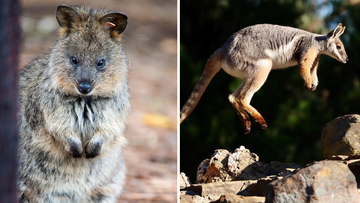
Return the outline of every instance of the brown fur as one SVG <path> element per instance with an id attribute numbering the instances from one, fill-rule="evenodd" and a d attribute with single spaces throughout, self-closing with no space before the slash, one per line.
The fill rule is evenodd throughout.
<path id="1" fill-rule="evenodd" d="M 122 48 L 121 36 L 126 26 L 127 18 L 123 13 L 111 13 L 105 10 L 93 10 L 87 7 L 62 5 L 57 8 L 56 16 L 61 28 L 59 38 L 50 53 L 41 58 L 34 61 L 20 72 L 20 121 L 19 178 L 20 202 L 116 202 L 117 198 L 122 190 L 125 174 L 125 168 L 122 156 L 122 148 L 125 144 L 124 132 L 127 115 L 130 109 L 129 92 L 127 83 L 128 67 L 128 60 Z M 116 27 L 109 27 L 107 23 L 112 23 Z"/>
<path id="2" fill-rule="evenodd" d="M 300 74 L 304 80 L 305 82 L 305 86 L 308 90 L 312 90 L 314 88 L 312 84 L 311 83 L 311 75 L 310 71 L 313 67 L 316 57 L 317 59 L 318 52 L 315 47 L 310 47 L 308 51 L 307 50 L 303 58 L 299 61 Z"/>

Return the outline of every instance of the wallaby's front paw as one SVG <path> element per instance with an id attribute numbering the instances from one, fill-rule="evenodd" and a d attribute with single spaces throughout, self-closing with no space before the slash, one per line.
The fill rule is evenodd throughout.
<path id="1" fill-rule="evenodd" d="M 72 156 L 75 158 L 80 158 L 82 155 L 83 151 L 81 141 L 78 139 L 68 139 L 67 141 L 67 145 L 65 146 L 65 150 Z"/>
<path id="2" fill-rule="evenodd" d="M 313 80 L 312 85 L 311 91 L 315 91 L 318 85 L 318 81 L 317 80 Z"/>
<path id="3" fill-rule="evenodd" d="M 99 137 L 95 136 L 97 137 L 93 137 L 87 144 L 85 148 L 86 158 L 93 158 L 99 155 L 100 153 L 103 142 L 103 138 L 101 137 Z"/>
<path id="4" fill-rule="evenodd" d="M 311 90 L 311 91 L 315 91 L 317 86 L 313 84 Z"/>
<path id="5" fill-rule="evenodd" d="M 315 90 L 316 88 L 314 84 L 305 84 L 305 87 L 306 89 L 313 91 L 313 89 Z M 315 88 L 315 89 L 314 89 Z"/>

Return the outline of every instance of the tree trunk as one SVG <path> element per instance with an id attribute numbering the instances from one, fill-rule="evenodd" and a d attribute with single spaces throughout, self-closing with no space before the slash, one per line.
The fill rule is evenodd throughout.
<path id="1" fill-rule="evenodd" d="M 17 87 L 18 71 L 18 62 L 20 39 L 21 31 L 19 23 L 20 7 L 20 2 L 17 0 L 0 0 L 0 65 L 0 130 L 0 202 L 18 202 L 17 195 L 16 178 L 17 180 L 17 164 L 18 128 L 17 123 L 18 101 L 18 91 Z"/>

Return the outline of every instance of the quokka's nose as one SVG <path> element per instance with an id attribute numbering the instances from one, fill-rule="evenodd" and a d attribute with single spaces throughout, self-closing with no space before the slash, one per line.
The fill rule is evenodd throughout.
<path id="1" fill-rule="evenodd" d="M 79 92 L 83 94 L 87 94 L 91 91 L 92 87 L 91 83 L 89 82 L 91 81 L 86 80 L 85 81 L 81 81 L 78 86 L 78 88 Z"/>

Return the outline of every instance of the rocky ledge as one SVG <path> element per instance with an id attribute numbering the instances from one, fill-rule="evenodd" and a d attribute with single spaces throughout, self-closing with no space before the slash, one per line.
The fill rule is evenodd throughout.
<path id="1" fill-rule="evenodd" d="M 238 148 L 232 153 L 224 149 L 215 150 L 211 158 L 204 161 L 198 166 L 196 184 L 191 184 L 189 180 L 184 173 L 180 173 L 180 202 L 183 203 L 237 202 L 242 203 L 287 202 L 348 203 L 360 203 L 360 197 L 359 193 L 360 179 L 360 115 L 346 115 L 335 119 L 327 124 L 323 129 L 321 137 L 323 155 L 325 160 L 317 161 L 302 167 L 293 163 L 283 163 L 277 162 L 263 163 L 259 161 L 259 157 L 254 153 L 242 146 Z"/>

